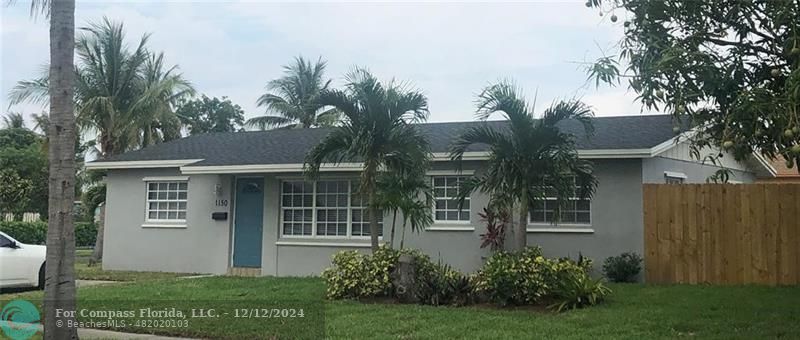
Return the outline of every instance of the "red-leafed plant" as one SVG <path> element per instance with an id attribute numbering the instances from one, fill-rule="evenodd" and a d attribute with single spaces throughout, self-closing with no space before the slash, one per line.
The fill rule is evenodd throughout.
<path id="1" fill-rule="evenodd" d="M 511 217 L 508 211 L 509 210 L 496 208 L 484 208 L 482 212 L 479 213 L 480 219 L 486 223 L 486 232 L 480 235 L 482 243 L 480 247 L 483 248 L 489 247 L 493 251 L 503 250 L 503 248 L 505 237 L 505 229 L 507 224 L 510 223 Z"/>

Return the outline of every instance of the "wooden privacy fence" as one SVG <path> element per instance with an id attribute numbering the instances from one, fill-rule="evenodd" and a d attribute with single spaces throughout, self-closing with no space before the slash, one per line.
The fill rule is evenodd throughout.
<path id="1" fill-rule="evenodd" d="M 648 283 L 691 283 L 791 285 L 800 284 L 800 184 L 686 184 L 680 185 L 644 184 L 644 220 L 645 278 Z"/>

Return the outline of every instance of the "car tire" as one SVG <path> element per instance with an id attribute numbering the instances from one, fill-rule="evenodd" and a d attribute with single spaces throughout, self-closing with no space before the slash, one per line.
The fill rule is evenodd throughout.
<path id="1" fill-rule="evenodd" d="M 38 278 L 38 289 L 43 290 L 45 287 L 45 263 L 44 262 L 40 268 Z"/>

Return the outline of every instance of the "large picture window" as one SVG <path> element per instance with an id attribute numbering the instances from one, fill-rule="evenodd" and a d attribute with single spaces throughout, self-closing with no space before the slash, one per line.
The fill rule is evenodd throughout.
<path id="1" fill-rule="evenodd" d="M 188 184 L 188 181 L 150 181 L 146 183 L 147 187 L 146 220 L 153 222 L 161 222 L 165 221 L 172 222 L 182 222 L 186 220 Z"/>
<path id="2" fill-rule="evenodd" d="M 434 210 L 434 222 L 457 222 L 464 223 L 470 221 L 470 199 L 468 195 L 459 208 L 458 195 L 462 184 L 467 177 L 463 176 L 433 176 L 432 178 L 434 193 L 434 199 L 435 203 Z"/>
<path id="3" fill-rule="evenodd" d="M 368 211 L 365 200 L 362 200 L 358 192 L 358 182 L 349 180 L 322 180 L 313 182 L 301 181 L 284 181 L 282 185 L 281 197 L 282 235 L 289 237 L 370 237 Z M 382 236 L 382 217 L 379 221 L 379 236 Z"/>
<path id="4" fill-rule="evenodd" d="M 573 195 L 562 209 L 559 223 L 589 225 L 591 222 L 591 201 L 588 199 L 581 199 L 577 197 L 578 187 L 576 186 Z M 551 224 L 555 222 L 555 212 L 557 204 L 555 194 L 551 194 L 545 200 L 538 200 L 534 202 L 530 214 L 530 222 L 537 224 Z"/>

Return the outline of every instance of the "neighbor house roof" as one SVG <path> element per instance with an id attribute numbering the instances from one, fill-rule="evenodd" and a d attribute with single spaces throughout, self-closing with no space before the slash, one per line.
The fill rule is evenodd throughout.
<path id="1" fill-rule="evenodd" d="M 317 128 L 315 129 L 283 129 L 227 133 L 211 133 L 188 137 L 121 154 L 100 162 L 94 162 L 96 167 L 102 167 L 97 163 L 128 162 L 158 163 L 158 161 L 185 160 L 184 165 L 201 166 L 253 165 L 260 164 L 302 164 L 307 151 L 322 140 L 332 128 Z M 641 151 L 652 148 L 675 137 L 673 119 L 668 115 L 635 115 L 637 116 L 598 117 L 594 119 L 595 135 L 587 137 L 581 124 L 573 120 L 562 122 L 560 128 L 564 131 L 575 135 L 579 151 L 599 150 L 628 153 L 632 150 Z M 457 136 L 470 127 L 484 124 L 501 129 L 508 124 L 503 121 L 473 122 L 426 123 L 418 125 L 430 142 L 433 154 L 446 154 L 450 145 Z M 476 145 L 467 150 L 471 152 L 488 151 L 487 145 Z"/>

